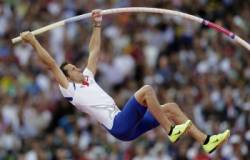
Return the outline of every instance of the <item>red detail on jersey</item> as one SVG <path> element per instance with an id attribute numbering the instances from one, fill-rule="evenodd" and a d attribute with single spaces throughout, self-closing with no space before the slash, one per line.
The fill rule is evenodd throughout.
<path id="1" fill-rule="evenodd" d="M 83 87 L 84 86 L 89 86 L 88 77 L 89 76 L 85 76 L 86 80 L 85 78 L 82 82 Z"/>

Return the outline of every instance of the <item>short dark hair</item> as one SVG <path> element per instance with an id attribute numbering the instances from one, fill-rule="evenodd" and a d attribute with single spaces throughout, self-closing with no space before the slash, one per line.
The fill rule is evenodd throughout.
<path id="1" fill-rule="evenodd" d="M 68 77 L 68 73 L 66 69 L 64 67 L 68 64 L 70 63 L 66 62 L 63 62 L 60 66 L 61 71 L 63 72 L 66 77 Z"/>

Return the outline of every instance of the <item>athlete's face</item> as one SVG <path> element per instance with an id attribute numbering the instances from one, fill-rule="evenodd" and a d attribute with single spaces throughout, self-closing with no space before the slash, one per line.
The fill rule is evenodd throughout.
<path id="1" fill-rule="evenodd" d="M 77 66 L 70 64 L 66 64 L 68 65 L 64 66 L 64 68 L 67 72 L 68 76 L 69 79 L 75 82 L 78 82 L 79 83 L 83 81 L 84 79 L 84 77 L 80 69 L 76 67 Z"/>

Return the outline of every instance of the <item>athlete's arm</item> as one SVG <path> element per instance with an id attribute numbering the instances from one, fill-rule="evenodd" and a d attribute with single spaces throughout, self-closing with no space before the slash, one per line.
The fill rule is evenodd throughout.
<path id="1" fill-rule="evenodd" d="M 94 26 L 92 35 L 90 40 L 89 47 L 89 52 L 90 52 L 87 65 L 87 67 L 94 75 L 96 72 L 97 64 L 99 56 L 100 49 L 101 43 L 101 25 L 102 19 L 101 10 L 95 10 L 93 11 L 92 12 L 92 16 L 93 24 Z"/>
<path id="2" fill-rule="evenodd" d="M 67 88 L 68 88 L 68 81 L 67 79 L 60 69 L 57 65 L 55 61 L 49 54 L 41 45 L 37 40 L 33 34 L 31 32 L 27 31 L 28 32 L 24 32 L 20 35 L 23 41 L 28 43 L 32 45 L 32 46 L 36 51 L 37 54 L 40 59 L 52 72 L 56 80 L 62 87 Z"/>

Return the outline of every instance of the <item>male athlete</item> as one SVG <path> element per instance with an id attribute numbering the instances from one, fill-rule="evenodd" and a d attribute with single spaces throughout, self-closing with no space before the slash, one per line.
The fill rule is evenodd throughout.
<path id="1" fill-rule="evenodd" d="M 210 153 L 223 143 L 229 137 L 230 131 L 228 130 L 220 134 L 211 136 L 204 133 L 197 128 L 187 117 L 175 103 L 167 103 L 161 106 L 158 101 L 155 93 L 152 87 L 148 85 L 146 85 L 141 88 L 130 98 L 121 112 L 117 107 L 114 101 L 95 81 L 94 76 L 96 72 L 101 43 L 101 25 L 102 19 L 101 10 L 92 10 L 93 31 L 89 45 L 89 56 L 87 65 L 83 72 L 78 68 L 72 64 L 64 63 L 59 68 L 55 61 L 40 44 L 30 31 L 21 33 L 21 37 L 23 41 L 31 44 L 36 51 L 37 55 L 53 74 L 59 85 L 60 90 L 63 96 L 79 110 L 88 114 L 98 120 L 110 134 L 119 139 L 125 141 L 135 140 L 137 137 L 154 128 L 160 125 L 166 131 L 171 142 L 176 142 L 185 131 L 199 142 L 207 153 Z"/>

